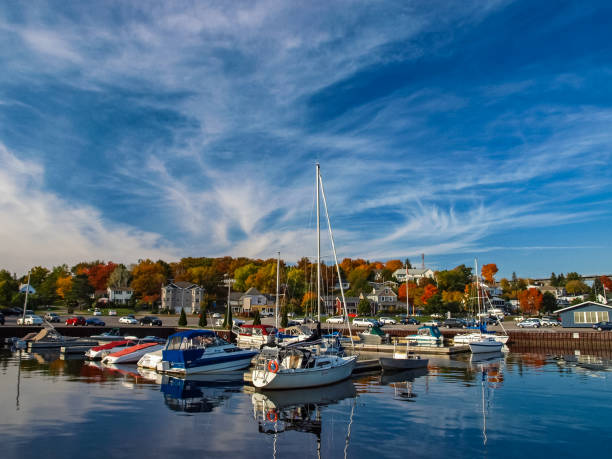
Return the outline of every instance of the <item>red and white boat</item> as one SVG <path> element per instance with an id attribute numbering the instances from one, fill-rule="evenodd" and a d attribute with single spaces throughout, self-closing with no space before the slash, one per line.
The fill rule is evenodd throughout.
<path id="1" fill-rule="evenodd" d="M 112 353 L 117 352 L 125 348 L 132 346 L 136 344 L 134 341 L 128 340 L 123 340 L 121 341 L 115 341 L 107 343 L 103 345 L 95 346 L 89 349 L 85 354 L 85 358 L 92 360 L 100 360 L 107 356 L 108 354 Z"/>
<path id="2" fill-rule="evenodd" d="M 238 346 L 258 346 L 256 347 L 274 342 L 278 330 L 273 325 L 249 325 L 243 324 L 238 327 L 234 327 L 233 331 L 237 334 L 237 342 Z"/>
<path id="3" fill-rule="evenodd" d="M 144 343 L 128 347 L 116 352 L 109 354 L 101 361 L 106 364 L 131 363 L 136 363 L 145 354 L 163 349 L 164 346 L 157 343 Z"/>

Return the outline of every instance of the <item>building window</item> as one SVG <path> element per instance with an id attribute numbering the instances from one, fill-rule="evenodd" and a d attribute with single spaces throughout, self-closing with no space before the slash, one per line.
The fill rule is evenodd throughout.
<path id="1" fill-rule="evenodd" d="M 576 324 L 589 323 L 591 324 L 603 321 L 609 321 L 609 311 L 578 311 L 574 313 L 574 321 Z"/>

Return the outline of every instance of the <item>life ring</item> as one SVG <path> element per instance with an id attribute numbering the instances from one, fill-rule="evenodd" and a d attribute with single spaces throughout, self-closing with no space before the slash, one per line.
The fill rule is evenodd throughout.
<path id="1" fill-rule="evenodd" d="M 279 369 L 279 365 L 277 361 L 275 360 L 270 360 L 267 366 L 268 371 L 272 373 L 277 373 Z"/>
<path id="2" fill-rule="evenodd" d="M 273 410 L 271 409 L 267 412 L 266 416 L 267 420 L 271 422 L 276 422 L 278 421 L 278 417 L 276 412 Z"/>

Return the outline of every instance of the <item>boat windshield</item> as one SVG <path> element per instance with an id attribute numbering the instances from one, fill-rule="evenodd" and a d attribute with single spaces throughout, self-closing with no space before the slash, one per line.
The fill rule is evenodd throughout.
<path id="1" fill-rule="evenodd" d="M 217 336 L 213 336 L 199 335 L 200 336 L 189 337 L 175 336 L 170 339 L 167 346 L 166 350 L 176 350 L 199 349 L 216 346 L 227 345 L 228 342 Z"/>

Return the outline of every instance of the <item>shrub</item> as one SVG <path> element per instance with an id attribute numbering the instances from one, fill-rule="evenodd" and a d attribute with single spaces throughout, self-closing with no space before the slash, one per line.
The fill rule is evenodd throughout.
<path id="1" fill-rule="evenodd" d="M 178 325 L 181 326 L 186 326 L 187 324 L 187 318 L 183 308 L 181 308 L 180 319 L 179 317 Z"/>

